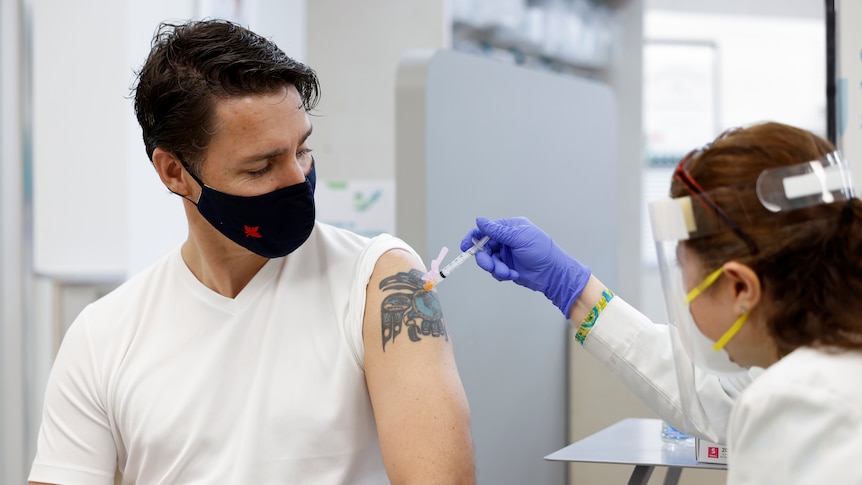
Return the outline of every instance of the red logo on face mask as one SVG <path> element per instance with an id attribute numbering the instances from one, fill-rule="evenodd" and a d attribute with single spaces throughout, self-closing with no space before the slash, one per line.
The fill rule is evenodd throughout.
<path id="1" fill-rule="evenodd" d="M 247 237 L 262 238 L 262 236 L 259 231 L 259 226 L 249 227 L 251 226 L 244 225 L 245 236 Z"/>

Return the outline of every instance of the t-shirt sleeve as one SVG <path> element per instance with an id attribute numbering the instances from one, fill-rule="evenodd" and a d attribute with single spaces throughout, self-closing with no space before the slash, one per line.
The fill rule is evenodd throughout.
<path id="1" fill-rule="evenodd" d="M 86 308 L 70 327 L 64 337 L 50 373 L 45 394 L 42 420 L 38 437 L 36 454 L 29 477 L 30 481 L 69 485 L 82 484 L 112 484 L 116 468 L 117 454 L 104 402 L 104 389 L 97 371 L 98 367 L 89 333 Z"/>
<path id="2" fill-rule="evenodd" d="M 414 255 L 417 259 L 421 259 L 415 251 L 403 240 L 388 234 L 381 234 L 372 239 L 367 247 L 363 250 L 358 259 L 353 276 L 353 281 L 350 293 L 347 316 L 345 320 L 345 333 L 348 344 L 359 367 L 364 369 L 364 347 L 362 335 L 362 331 L 368 283 L 378 260 L 386 252 L 393 249 L 402 249 Z"/>

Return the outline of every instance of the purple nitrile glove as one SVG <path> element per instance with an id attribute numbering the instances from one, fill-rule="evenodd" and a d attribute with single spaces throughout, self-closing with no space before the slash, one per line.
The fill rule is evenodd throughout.
<path id="1" fill-rule="evenodd" d="M 487 235 L 490 239 L 483 249 L 475 255 L 476 262 L 483 269 L 500 281 L 510 280 L 522 286 L 541 292 L 554 303 L 567 318 L 574 302 L 581 294 L 591 275 L 591 269 L 570 256 L 555 243 L 550 236 L 524 217 L 491 220 L 483 218 L 476 218 L 477 227 L 470 231 L 461 242 L 461 250 L 468 250 L 473 244 L 473 239 L 479 239 Z"/>

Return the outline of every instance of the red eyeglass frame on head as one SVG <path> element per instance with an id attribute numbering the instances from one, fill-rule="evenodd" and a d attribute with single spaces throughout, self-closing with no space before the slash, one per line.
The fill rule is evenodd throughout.
<path id="1" fill-rule="evenodd" d="M 758 249 L 756 244 L 753 239 L 741 230 L 730 218 L 723 209 L 714 202 L 688 172 L 685 167 L 687 164 L 718 141 L 723 139 L 741 128 L 735 127 L 726 130 L 717 136 L 713 142 L 707 144 L 692 150 L 682 158 L 675 170 L 672 178 L 682 183 L 689 191 L 695 200 L 705 209 L 721 220 L 729 229 L 747 245 L 751 254 L 753 255 L 758 253 Z"/>

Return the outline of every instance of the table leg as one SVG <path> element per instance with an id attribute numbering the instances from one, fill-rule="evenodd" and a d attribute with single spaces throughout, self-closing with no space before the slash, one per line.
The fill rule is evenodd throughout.
<path id="1" fill-rule="evenodd" d="M 629 480 L 628 485 L 647 485 L 647 484 L 654 469 L 654 466 L 641 465 L 636 465 L 634 470 Z"/>
<path id="2" fill-rule="evenodd" d="M 682 471 L 682 467 L 668 467 L 663 484 L 664 485 L 677 485 Z"/>

